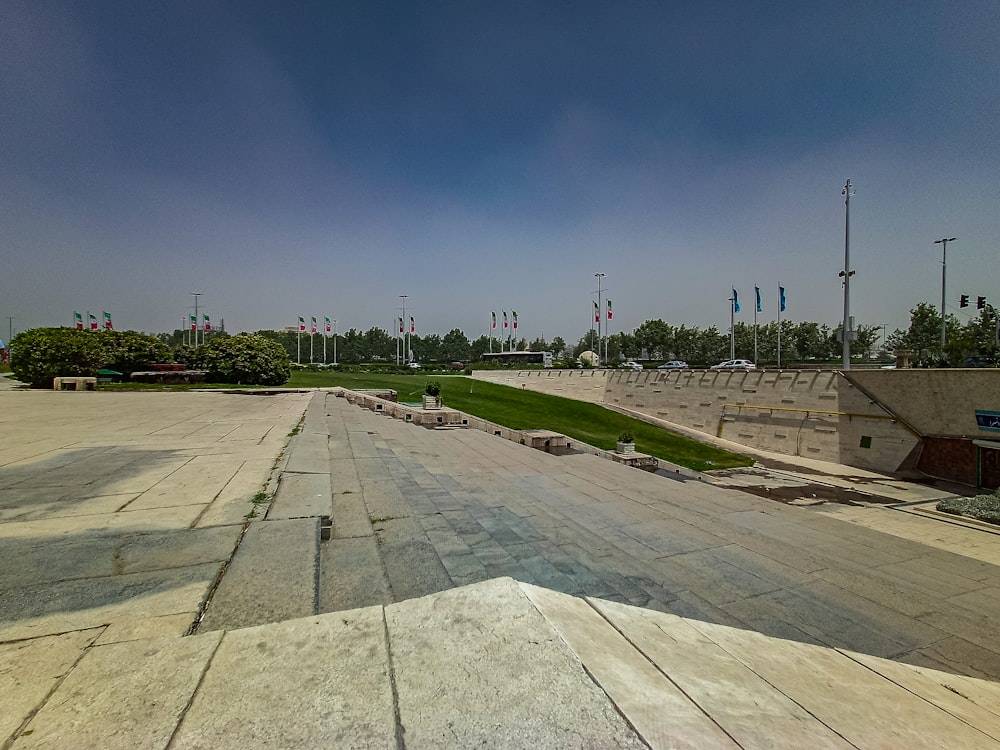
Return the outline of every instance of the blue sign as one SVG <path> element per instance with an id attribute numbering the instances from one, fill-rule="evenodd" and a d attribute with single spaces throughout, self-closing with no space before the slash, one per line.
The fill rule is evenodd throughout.
<path id="1" fill-rule="evenodd" d="M 1000 412 L 980 410 L 975 410 L 977 425 L 981 431 L 1000 432 Z"/>

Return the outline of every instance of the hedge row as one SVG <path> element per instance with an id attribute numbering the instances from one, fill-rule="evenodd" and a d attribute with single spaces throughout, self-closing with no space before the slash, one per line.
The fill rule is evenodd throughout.
<path id="1" fill-rule="evenodd" d="M 101 369 L 115 370 L 128 377 L 131 373 L 170 359 L 170 349 L 155 337 L 133 331 L 92 331 L 61 327 L 32 329 L 18 333 L 10 343 L 10 368 L 15 378 L 37 388 L 51 388 L 53 378 L 60 376 L 96 376 Z M 282 346 L 256 334 L 241 334 L 216 338 L 184 354 L 188 368 L 207 370 L 209 382 L 251 385 L 282 385 L 290 377 L 290 362 Z"/>

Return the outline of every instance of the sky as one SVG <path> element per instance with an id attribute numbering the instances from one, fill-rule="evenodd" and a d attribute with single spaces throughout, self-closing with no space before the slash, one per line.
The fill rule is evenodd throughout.
<path id="1" fill-rule="evenodd" d="M 521 336 L 575 341 L 591 329 L 600 272 L 602 303 L 614 300 L 609 332 L 630 331 L 648 319 L 729 330 L 731 288 L 740 294 L 740 322 L 754 322 L 753 287 L 762 289 L 760 324 L 775 320 L 778 283 L 786 289 L 786 320 L 838 324 L 844 313 L 845 238 L 850 236 L 851 312 L 859 324 L 906 328 L 910 309 L 922 301 L 941 306 L 942 237 L 956 237 L 947 250 L 947 309 L 965 322 L 976 310 L 957 307 L 961 292 L 1000 302 L 1000 4 L 996 0 L 940 2 L 653 2 L 649 0 L 345 2 L 1 0 L 0 25 L 0 335 L 37 326 L 72 325 L 74 312 L 110 313 L 118 330 L 173 331 L 194 309 L 231 332 L 284 328 L 310 316 L 336 318 L 338 330 L 392 329 L 402 301 L 422 335 L 460 329 L 471 339 L 489 333 L 490 313 L 517 310 Z M 843 187 L 852 181 L 849 236 Z"/>

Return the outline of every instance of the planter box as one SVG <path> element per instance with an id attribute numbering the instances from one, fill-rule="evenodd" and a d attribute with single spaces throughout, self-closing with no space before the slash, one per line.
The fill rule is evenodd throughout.
<path id="1" fill-rule="evenodd" d="M 423 401 L 423 409 L 439 409 L 442 405 L 440 396 L 433 396 L 423 395 L 422 399 Z"/>
<path id="2" fill-rule="evenodd" d="M 617 441 L 616 453 L 635 453 L 635 442 L 627 442 Z"/>

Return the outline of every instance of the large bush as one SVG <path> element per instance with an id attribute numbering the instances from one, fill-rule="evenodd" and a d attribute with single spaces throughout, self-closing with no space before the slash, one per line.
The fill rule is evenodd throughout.
<path id="1" fill-rule="evenodd" d="M 62 327 L 58 328 L 35 328 L 18 333 L 10 343 L 10 363 L 11 371 L 17 379 L 38 388 L 51 388 L 54 376 L 95 376 L 106 362 L 106 353 L 102 338 L 94 332 Z"/>
<path id="2" fill-rule="evenodd" d="M 208 371 L 211 382 L 247 385 L 281 385 L 288 381 L 291 370 L 289 357 L 282 346 L 257 334 L 244 334 L 213 339 L 196 351 L 189 362 L 189 366 L 196 366 Z"/>
<path id="3" fill-rule="evenodd" d="M 18 334 L 11 343 L 11 371 L 17 379 L 39 388 L 51 388 L 54 376 L 96 376 L 101 368 L 108 367 L 126 373 L 152 362 L 163 361 L 169 354 L 168 348 L 152 336 L 132 331 L 93 331 L 61 327 L 29 329 Z"/>
<path id="4" fill-rule="evenodd" d="M 111 369 L 127 374 L 143 368 L 152 363 L 165 362 L 170 356 L 169 347 L 155 337 L 133 331 L 114 331 L 104 330 L 90 335 L 96 335 L 101 339 L 105 354 L 105 360 L 103 364 Z"/>

